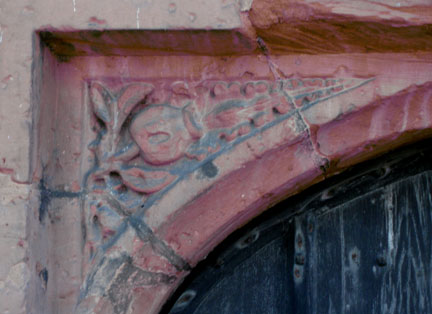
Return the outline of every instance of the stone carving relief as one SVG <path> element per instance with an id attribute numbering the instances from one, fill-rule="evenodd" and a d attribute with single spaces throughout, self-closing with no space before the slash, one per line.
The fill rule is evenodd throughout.
<path id="1" fill-rule="evenodd" d="M 143 220 L 143 214 L 158 198 L 189 174 L 209 163 L 217 157 L 238 144 L 287 119 L 300 111 L 305 110 L 318 103 L 359 87 L 371 81 L 371 79 L 355 78 L 304 78 L 273 81 L 266 80 L 225 82 L 217 81 L 194 82 L 162 80 L 120 83 L 107 80 L 90 80 L 87 85 L 88 104 L 92 115 L 92 122 L 95 140 L 88 145 L 93 155 L 94 165 L 87 173 L 84 184 L 89 192 L 84 205 L 86 236 L 86 257 L 101 269 L 105 252 L 115 243 L 130 226 L 143 241 L 151 241 L 151 232 Z M 165 243 L 156 242 L 151 246 L 180 270 L 185 268 L 185 262 L 180 260 Z M 87 280 L 82 297 L 91 290 L 92 281 Z M 216 169 L 207 173 L 209 178 L 218 174 Z M 96 269 L 88 270 L 88 277 L 95 276 Z"/>

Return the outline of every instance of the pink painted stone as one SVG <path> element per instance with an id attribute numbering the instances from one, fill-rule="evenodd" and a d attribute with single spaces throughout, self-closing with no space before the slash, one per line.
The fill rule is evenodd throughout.
<path id="1" fill-rule="evenodd" d="M 0 108 L 1 169 L 3 206 L 14 216 L 17 205 L 24 215 L 17 218 L 21 233 L 13 241 L 23 254 L 4 259 L 10 264 L 2 274 L 23 274 L 22 284 L 28 296 L 27 312 L 48 313 L 72 313 L 82 309 L 97 313 L 127 312 L 132 313 L 156 313 L 192 267 L 232 232 L 279 201 L 353 165 L 399 146 L 432 136 L 432 39 L 430 31 L 432 6 L 427 0 L 375 1 L 289 0 L 220 1 L 163 7 L 156 3 L 144 14 L 144 7 L 132 0 L 121 4 L 110 0 L 103 7 L 95 0 L 67 2 L 60 0 L 51 5 L 59 14 L 48 14 L 44 1 L 31 7 L 12 2 L 0 11 L 1 56 L 6 55 L 0 71 L 0 91 L 6 105 Z M 305 99 L 301 94 L 329 87 L 322 82 L 368 81 L 354 90 L 337 86 L 328 93 L 341 93 L 336 97 L 305 108 L 329 94 L 323 90 Z M 122 265 L 108 267 L 93 283 L 88 272 L 97 269 L 103 256 Z M 6 306 L 12 289 L 7 287 L 0 295 L 0 311 L 13 311 Z M 278 83 L 292 79 L 292 86 L 277 91 Z M 25 301 L 10 298 L 23 314 Z M 78 296 L 88 288 L 90 292 L 76 308 Z M 130 266 L 134 274 L 125 279 L 119 275 Z M 127 296 L 112 302 L 106 294 Z M 4 13 L 20 12 L 33 17 L 21 21 L 21 15 Z M 19 29 L 20 46 L 11 42 Z M 141 274 L 144 279 L 134 286 L 136 275 Z M 50 273 L 48 283 L 43 281 L 44 270 Z M 208 134 L 213 136 L 211 145 L 205 146 Z M 53 202 L 54 195 L 68 196 Z M 283 122 L 276 120 L 291 113 Z"/>
<path id="2" fill-rule="evenodd" d="M 157 105 L 145 109 L 135 117 L 131 125 L 130 131 L 133 138 L 140 148 L 142 157 L 151 164 L 160 165 L 170 163 L 177 160 L 185 155 L 187 147 L 198 139 L 200 135 L 199 130 L 195 129 L 192 123 L 189 121 L 190 115 L 187 111 L 167 105 Z"/>
<path id="3" fill-rule="evenodd" d="M 329 123 L 319 128 L 316 134 L 316 141 L 319 151 L 330 159 L 336 168 L 345 168 L 351 165 L 404 144 L 430 136 L 432 132 L 430 128 L 432 124 L 432 83 L 428 83 L 418 86 L 412 86 L 394 95 L 376 101 L 360 111 L 349 114 L 343 119 Z"/>

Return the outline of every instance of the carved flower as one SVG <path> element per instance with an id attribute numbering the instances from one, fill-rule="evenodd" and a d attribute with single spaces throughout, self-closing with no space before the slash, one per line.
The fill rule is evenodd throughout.
<path id="1" fill-rule="evenodd" d="M 161 165 L 173 162 L 183 157 L 186 153 L 188 147 L 200 138 L 201 134 L 199 128 L 194 121 L 190 112 L 185 108 L 181 109 L 165 104 L 161 105 L 152 105 L 139 112 L 134 118 L 130 127 L 130 134 L 139 147 L 142 158 L 147 162 L 154 165 Z"/>
<path id="2" fill-rule="evenodd" d="M 132 134 L 136 134 L 132 139 L 124 126 L 136 106 L 145 102 L 146 97 L 153 92 L 153 86 L 145 83 L 130 84 L 121 89 L 116 95 L 103 85 L 97 82 L 93 82 L 90 87 L 90 96 L 93 112 L 105 127 L 100 133 L 100 140 L 95 142 L 97 146 L 94 150 L 99 160 L 99 167 L 93 174 L 94 179 L 104 181 L 112 189 L 127 187 L 136 192 L 149 194 L 160 190 L 174 180 L 175 176 L 166 171 L 153 170 L 149 169 L 145 170 L 132 166 L 128 166 L 128 162 L 139 154 L 152 157 L 151 153 L 157 153 L 158 147 L 153 145 L 158 141 L 164 142 L 166 137 L 171 135 L 175 127 L 149 137 L 152 145 L 148 145 L 143 138 L 146 129 L 155 130 L 151 126 L 146 124 L 146 117 L 154 115 L 153 105 L 137 114 L 135 121 L 130 129 Z M 180 140 L 179 149 L 184 149 L 186 144 L 185 137 Z M 120 182 L 114 182 L 112 177 L 120 176 Z M 166 117 L 171 119 L 173 114 L 169 113 Z M 116 195 L 114 190 L 111 195 Z M 190 136 L 186 141 L 190 142 Z M 164 146 L 159 149 L 164 150 Z"/>

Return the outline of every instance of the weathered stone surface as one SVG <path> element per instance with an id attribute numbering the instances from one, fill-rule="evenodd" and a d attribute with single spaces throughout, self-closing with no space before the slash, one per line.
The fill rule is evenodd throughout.
<path id="1" fill-rule="evenodd" d="M 408 136 L 408 131 L 414 129 L 421 132 L 400 142 L 374 132 L 368 141 L 378 141 L 378 145 L 365 149 L 362 137 L 351 135 L 341 129 L 353 130 L 362 123 L 350 124 L 353 118 L 384 103 L 400 107 L 401 95 L 420 95 L 409 97 L 417 100 L 411 106 L 429 106 L 429 55 L 390 55 L 390 59 L 376 55 L 315 56 L 270 56 L 263 59 L 259 56 L 211 57 L 188 56 L 80 57 L 61 62 L 53 60 L 46 70 L 55 69 L 55 81 L 61 90 L 60 98 L 51 99 L 49 91 L 42 94 L 47 100 L 43 108 L 48 114 L 52 109 L 58 121 L 54 126 L 43 114 L 40 119 L 47 131 L 42 138 L 40 178 L 46 178 L 46 192 L 49 197 L 65 195 L 83 199 L 69 209 L 71 213 L 81 211 L 85 228 L 82 252 L 77 246 L 68 253 L 75 258 L 82 255 L 83 263 L 78 312 L 93 312 L 139 310 L 141 306 L 157 309 L 184 275 L 218 243 L 235 229 L 273 204 L 348 166 L 396 146 L 430 135 L 429 119 L 419 123 L 419 117 L 407 116 L 405 120 L 409 128 L 399 128 L 399 115 L 376 115 L 378 125 L 384 117 L 391 122 L 386 132 Z M 70 285 L 61 284 L 45 307 L 54 310 L 71 309 L 77 295 L 76 275 Z M 46 253 L 52 260 L 40 261 L 39 273 L 45 269 L 57 277 L 59 267 L 52 263 L 56 250 Z M 63 299 L 56 296 L 58 291 L 65 291 Z M 349 123 L 340 129 L 338 125 L 343 122 Z M 55 287 L 55 279 L 48 290 Z M 316 69 L 313 64 L 324 64 Z"/>
<path id="2" fill-rule="evenodd" d="M 194 264 L 204 257 L 210 249 L 235 229 L 238 221 L 250 219 L 268 206 L 277 202 L 289 191 L 296 192 L 306 187 L 298 184 L 299 181 L 311 181 L 319 176 L 321 172 L 319 166 L 319 157 L 313 153 L 312 149 L 306 140 L 296 144 L 286 146 L 270 151 L 255 162 L 247 163 L 223 179 L 167 220 L 157 233 L 181 255 Z M 201 211 L 205 204 L 211 204 L 211 208 L 207 211 Z M 301 180 L 298 176 L 302 176 Z"/>
<path id="3" fill-rule="evenodd" d="M 401 145 L 432 135 L 431 5 L 428 0 L 395 1 L 290 1 L 286 0 L 170 1 L 135 0 L 113 1 L 51 0 L 31 2 L 20 0 L 0 3 L 0 142 L 3 148 L 0 152 L 0 251 L 4 256 L 0 268 L 0 311 L 15 313 L 125 313 L 155 313 L 189 270 L 228 234 L 276 202 L 354 164 Z"/>
<path id="4" fill-rule="evenodd" d="M 2 255 L 0 270 L 0 311 L 6 313 L 26 313 L 26 302 L 24 292 L 30 280 L 30 270 L 26 258 L 29 247 L 27 239 L 26 227 L 26 222 L 28 210 L 28 199 L 29 187 L 24 184 L 18 184 L 11 181 L 9 175 L 4 174 L 0 174 L 0 251 Z"/>
<path id="5" fill-rule="evenodd" d="M 396 55 L 388 60 L 376 55 L 271 57 L 264 68 L 260 59 L 249 56 L 240 56 L 224 63 L 224 72 L 214 72 L 207 62 L 222 63 L 222 57 L 195 57 L 190 80 L 164 79 L 164 72 L 138 71 L 149 57 L 111 58 L 109 70 L 100 59 L 96 63 L 89 57 L 72 61 L 88 79 L 83 91 L 88 94 L 89 114 L 99 117 L 99 125 L 89 131 L 88 141 L 99 139 L 90 146 L 99 161 L 84 185 L 94 191 L 85 210 L 90 258 L 94 253 L 96 257 L 89 266 L 88 272 L 96 271 L 95 278 L 103 279 L 103 273 L 97 272 L 101 252 L 107 249 L 113 254 L 131 254 L 134 266 L 150 273 L 158 271 L 152 261 L 159 260 L 161 273 L 174 275 L 173 268 L 182 273 L 201 259 L 222 239 L 240 225 L 274 203 L 360 160 L 364 150 L 357 146 L 354 154 L 346 154 L 347 162 L 334 167 L 338 158 L 321 149 L 320 134 L 337 123 L 375 106 L 374 103 L 398 93 L 410 86 L 430 81 L 428 55 L 423 54 L 416 57 L 405 55 L 405 59 L 395 64 Z M 127 74 L 133 78 L 126 83 L 107 77 L 107 73 L 118 75 L 126 65 L 132 71 Z M 127 248 L 130 241 L 148 249 L 147 257 L 142 264 L 142 255 L 136 260 L 137 252 Z M 371 151 L 370 157 L 389 147 L 392 139 L 388 137 Z M 171 74 L 188 72 L 188 64 L 172 68 Z M 411 66 L 412 77 L 404 77 L 394 68 L 407 69 Z M 281 76 L 288 72 L 294 63 L 297 71 L 291 78 Z M 87 62 L 102 65 L 89 73 L 86 66 Z M 109 300 L 102 299 L 93 306 L 107 308 Z M 160 56 L 161 63 L 174 64 L 169 57 Z M 134 298 L 129 293 L 124 304 L 132 304 Z M 340 138 L 349 138 L 348 133 L 337 130 Z M 430 126 L 423 123 L 420 127 L 427 134 Z M 105 285 L 108 290 L 115 283 L 110 279 Z M 320 62 L 324 65 L 315 69 L 312 65 Z M 363 64 L 371 62 L 370 68 L 365 68 Z M 341 139 L 335 142 L 345 147 Z M 226 81 L 216 80 L 222 75 Z M 123 121 L 131 121 L 123 128 Z"/>
<path id="6" fill-rule="evenodd" d="M 430 127 L 432 119 L 432 94 L 431 83 L 412 86 L 391 96 L 385 97 L 372 103 L 367 107 L 357 112 L 347 115 L 344 119 L 330 123 L 318 129 L 316 137 L 317 145 L 320 152 L 332 161 L 335 166 L 343 168 L 377 154 L 411 141 L 415 138 L 419 139 L 431 135 Z M 343 130 L 349 130 L 348 134 Z"/>
<path id="7" fill-rule="evenodd" d="M 252 5 L 249 16 L 258 37 L 262 40 L 262 44 L 270 53 L 279 54 L 312 54 L 361 52 L 365 53 L 378 52 L 414 52 L 431 50 L 431 30 L 432 18 L 430 3 L 422 0 L 410 2 L 396 1 L 380 2 L 372 1 L 334 1 L 330 0 L 322 1 L 307 0 L 303 1 L 279 0 L 274 1 L 266 0 L 255 0 Z"/>
<path id="8" fill-rule="evenodd" d="M 0 5 L 0 53 L 1 57 L 0 78 L 0 96 L 3 101 L 0 110 L 0 116 L 4 117 L 0 126 L 0 142 L 9 146 L 9 150 L 2 150 L 0 167 L 12 171 L 16 180 L 21 181 L 28 181 L 31 169 L 29 160 L 32 123 L 32 62 L 37 63 L 38 56 L 33 54 L 33 48 L 37 48 L 38 42 L 36 38 L 32 38 L 34 30 L 44 28 L 69 30 L 88 29 L 93 30 L 108 29 L 232 29 L 241 27 L 240 13 L 236 1 L 226 1 L 200 2 L 185 0 L 180 2 L 162 1 L 137 1 L 133 0 L 104 2 L 102 7 L 98 1 L 63 0 L 59 1 L 39 1 L 30 3 L 24 0 L 18 1 L 2 1 Z M 12 145 L 18 142 L 23 145 Z"/>

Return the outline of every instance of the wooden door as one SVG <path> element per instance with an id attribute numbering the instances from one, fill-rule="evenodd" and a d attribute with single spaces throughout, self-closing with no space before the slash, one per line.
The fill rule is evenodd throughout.
<path id="1" fill-rule="evenodd" d="M 230 237 L 195 269 L 162 312 L 196 314 L 330 313 L 432 313 L 432 155 L 429 149 L 430 142 L 422 145 L 399 152 L 349 171 L 342 177 L 332 179 L 296 197 L 286 200 Z"/>

